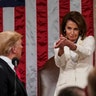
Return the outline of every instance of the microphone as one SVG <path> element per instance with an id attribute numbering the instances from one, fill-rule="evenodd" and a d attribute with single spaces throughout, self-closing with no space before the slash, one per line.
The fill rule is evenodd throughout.
<path id="1" fill-rule="evenodd" d="M 12 65 L 13 63 L 14 67 L 18 67 L 17 66 L 19 63 L 19 59 L 16 57 L 15 56 L 12 60 Z M 15 70 L 15 74 L 14 85 L 14 96 L 17 96 L 16 87 L 16 72 Z"/>
<path id="2" fill-rule="evenodd" d="M 16 68 L 19 63 L 19 59 L 16 57 L 15 56 L 12 60 L 12 63 Z"/>

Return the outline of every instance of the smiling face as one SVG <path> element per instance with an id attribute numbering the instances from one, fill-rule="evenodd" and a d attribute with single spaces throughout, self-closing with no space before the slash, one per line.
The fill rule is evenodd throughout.
<path id="1" fill-rule="evenodd" d="M 79 33 L 79 29 L 76 23 L 70 20 L 68 20 L 65 27 L 66 35 L 66 36 L 70 41 L 74 42 L 78 39 Z"/>

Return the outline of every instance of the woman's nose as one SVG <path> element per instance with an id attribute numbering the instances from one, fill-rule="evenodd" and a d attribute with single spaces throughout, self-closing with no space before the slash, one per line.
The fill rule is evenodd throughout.
<path id="1" fill-rule="evenodd" d="M 71 33 L 72 34 L 74 34 L 74 30 L 72 28 Z"/>

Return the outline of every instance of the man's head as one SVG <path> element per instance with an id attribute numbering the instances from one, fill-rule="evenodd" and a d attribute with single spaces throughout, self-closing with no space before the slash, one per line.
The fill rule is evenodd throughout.
<path id="1" fill-rule="evenodd" d="M 94 67 L 91 71 L 88 76 L 88 92 L 89 96 L 96 96 L 96 67 Z"/>
<path id="2" fill-rule="evenodd" d="M 85 96 L 85 91 L 83 89 L 76 86 L 69 86 L 71 87 L 67 87 L 63 89 L 59 92 L 58 96 Z"/>
<path id="3" fill-rule="evenodd" d="M 0 55 L 6 56 L 10 58 L 11 59 L 14 57 L 18 57 L 16 58 L 20 59 L 22 51 L 23 46 L 22 45 L 22 35 L 17 32 L 13 31 L 3 31 L 5 32 L 1 32 L 0 35 Z"/>

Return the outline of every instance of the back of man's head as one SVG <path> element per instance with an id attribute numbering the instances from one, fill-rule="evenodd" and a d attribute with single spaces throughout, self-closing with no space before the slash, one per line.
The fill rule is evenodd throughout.
<path id="1" fill-rule="evenodd" d="M 94 67 L 90 72 L 88 76 L 88 92 L 89 96 L 96 96 L 96 67 Z"/>
<path id="2" fill-rule="evenodd" d="M 67 87 L 63 89 L 59 92 L 58 96 L 85 96 L 85 91 L 83 89 L 76 86 L 69 86 L 71 87 Z"/>
<path id="3" fill-rule="evenodd" d="M 11 52 L 12 47 L 13 47 L 18 40 L 22 38 L 22 35 L 19 33 L 15 31 L 3 31 L 5 32 L 0 32 L 0 55 L 8 56 Z"/>

